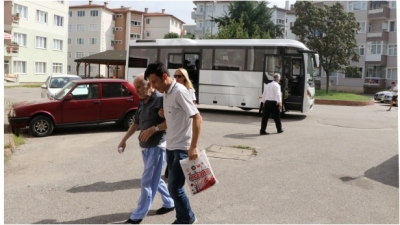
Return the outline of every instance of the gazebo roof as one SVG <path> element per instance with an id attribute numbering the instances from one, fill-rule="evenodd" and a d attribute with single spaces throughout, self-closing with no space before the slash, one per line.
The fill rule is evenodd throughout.
<path id="1" fill-rule="evenodd" d="M 126 65 L 126 50 L 108 50 L 103 52 L 102 52 L 74 60 L 74 62 L 83 63 L 103 64 L 120 65 Z"/>

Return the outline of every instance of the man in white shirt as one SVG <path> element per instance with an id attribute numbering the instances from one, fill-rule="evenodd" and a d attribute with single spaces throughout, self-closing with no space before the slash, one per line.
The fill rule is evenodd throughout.
<path id="1" fill-rule="evenodd" d="M 197 221 L 195 215 L 192 210 L 187 196 L 184 189 L 185 177 L 180 164 L 180 160 L 187 158 L 192 161 L 198 157 L 198 149 L 197 145 L 201 130 L 202 118 L 196 106 L 195 106 L 187 88 L 170 77 L 167 68 L 160 62 L 156 62 L 148 65 L 145 74 L 145 79 L 148 79 L 150 84 L 161 93 L 164 93 L 164 99 L 163 110 L 167 128 L 166 138 L 167 144 L 167 150 L 168 182 L 168 190 L 175 203 L 176 219 L 172 224 L 191 224 Z"/>
<path id="2" fill-rule="evenodd" d="M 280 75 L 276 72 L 273 77 L 274 81 L 266 85 L 264 85 L 264 91 L 262 97 L 263 116 L 261 124 L 260 135 L 266 135 L 270 134 L 266 132 L 267 125 L 269 117 L 272 112 L 276 127 L 278 133 L 282 133 L 283 131 L 280 119 L 280 111 L 282 108 L 282 100 L 280 87 L 279 83 L 280 79 Z"/>
<path id="3" fill-rule="evenodd" d="M 398 102 L 398 88 L 397 83 L 393 81 L 392 84 L 392 88 L 390 90 L 393 94 L 392 93 L 392 98 L 389 109 L 386 111 L 391 111 L 391 109 L 394 103 L 396 103 L 397 106 Z"/>

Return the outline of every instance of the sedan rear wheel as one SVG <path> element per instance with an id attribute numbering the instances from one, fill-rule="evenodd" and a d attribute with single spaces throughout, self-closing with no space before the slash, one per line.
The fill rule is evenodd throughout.
<path id="1" fill-rule="evenodd" d="M 124 126 L 126 129 L 130 129 L 129 128 L 134 121 L 135 113 L 135 111 L 131 111 L 133 112 L 129 112 L 125 118 L 124 122 Z"/>
<path id="2" fill-rule="evenodd" d="M 54 126 L 53 122 L 49 117 L 45 116 L 35 116 L 31 121 L 29 125 L 29 129 L 30 129 L 34 136 L 40 137 L 44 137 L 49 135 L 53 132 L 54 128 Z"/>

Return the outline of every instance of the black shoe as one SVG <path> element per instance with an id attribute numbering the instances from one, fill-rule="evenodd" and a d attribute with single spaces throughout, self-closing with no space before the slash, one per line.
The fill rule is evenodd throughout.
<path id="1" fill-rule="evenodd" d="M 279 133 L 283 133 L 284 131 L 284 129 L 282 129 L 277 132 L 279 135 Z"/>
<path id="2" fill-rule="evenodd" d="M 162 207 L 160 209 L 156 210 L 156 214 L 161 215 L 161 214 L 165 214 L 174 210 L 174 207 L 170 208 Z"/>
<path id="3" fill-rule="evenodd" d="M 126 224 L 140 224 L 142 220 L 143 219 L 133 220 L 129 218 L 125 223 Z"/>
<path id="4" fill-rule="evenodd" d="M 264 131 L 260 131 L 260 135 L 267 135 L 270 134 Z"/>

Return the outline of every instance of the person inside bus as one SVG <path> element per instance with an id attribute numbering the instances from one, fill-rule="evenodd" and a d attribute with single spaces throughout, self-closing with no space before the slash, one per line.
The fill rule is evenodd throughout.
<path id="1" fill-rule="evenodd" d="M 197 101 L 195 94 L 195 90 L 193 87 L 192 83 L 189 78 L 187 71 L 183 68 L 179 68 L 175 71 L 174 76 L 175 80 L 179 83 L 185 86 L 188 90 L 192 99 L 193 103 L 196 104 L 196 99 Z M 163 118 L 164 118 L 164 115 L 162 107 L 159 111 L 159 116 Z M 168 178 L 168 165 L 165 170 L 164 177 Z"/>
<path id="2" fill-rule="evenodd" d="M 266 135 L 270 134 L 266 132 L 267 125 L 269 117 L 272 113 L 275 123 L 277 131 L 278 134 L 283 132 L 284 131 L 281 124 L 280 117 L 280 111 L 282 108 L 282 104 L 281 89 L 279 83 L 280 79 L 280 75 L 279 73 L 275 73 L 273 77 L 273 82 L 268 83 L 264 87 L 264 91 L 262 97 L 262 99 L 263 115 L 261 124 L 260 135 Z"/>

